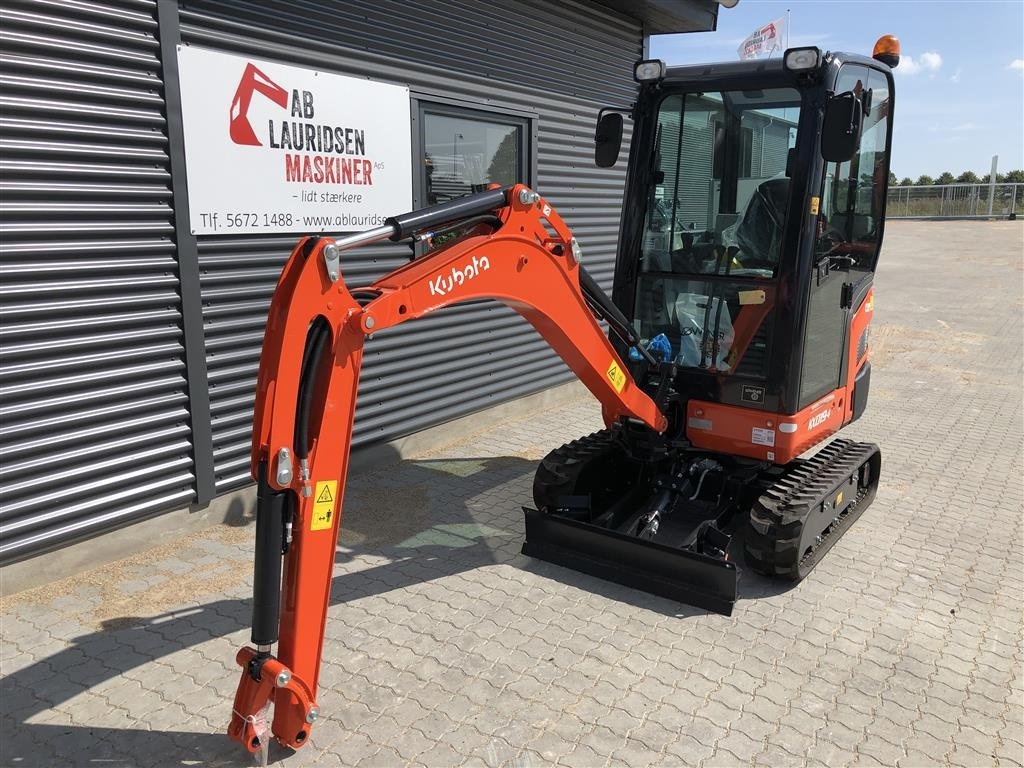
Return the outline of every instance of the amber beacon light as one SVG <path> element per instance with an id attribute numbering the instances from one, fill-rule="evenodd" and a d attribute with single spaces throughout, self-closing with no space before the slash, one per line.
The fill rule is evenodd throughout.
<path id="1" fill-rule="evenodd" d="M 900 58 L 900 44 L 898 38 L 892 35 L 884 35 L 878 39 L 873 50 L 872 57 L 893 68 L 898 66 Z"/>

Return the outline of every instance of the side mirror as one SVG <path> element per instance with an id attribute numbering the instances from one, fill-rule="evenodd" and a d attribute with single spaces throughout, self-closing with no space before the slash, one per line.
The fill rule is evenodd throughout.
<path id="1" fill-rule="evenodd" d="M 623 117 L 621 113 L 615 112 L 607 112 L 599 116 L 595 136 L 595 162 L 598 167 L 606 168 L 614 165 L 617 161 L 621 146 L 623 127 Z"/>
<path id="2" fill-rule="evenodd" d="M 831 96 L 826 107 L 821 136 L 821 151 L 823 159 L 827 162 L 847 162 L 855 155 L 859 147 L 864 113 L 861 99 L 853 91 Z"/>

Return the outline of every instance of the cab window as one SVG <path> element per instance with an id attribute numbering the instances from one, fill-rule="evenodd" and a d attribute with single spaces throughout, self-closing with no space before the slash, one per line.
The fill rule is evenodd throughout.
<path id="1" fill-rule="evenodd" d="M 859 150 L 849 162 L 826 164 L 824 190 L 819 225 L 818 251 L 848 257 L 852 269 L 873 271 L 877 259 L 884 209 L 884 199 L 888 169 L 888 138 L 890 99 L 888 80 L 882 72 L 862 65 L 847 64 L 841 69 L 835 93 L 854 92 L 870 107 L 864 118 Z"/>
<path id="2" fill-rule="evenodd" d="M 795 88 L 779 88 L 670 94 L 659 104 L 655 170 L 648 196 L 633 323 L 642 340 L 661 338 L 677 365 L 718 373 L 766 377 L 775 296 L 774 282 L 780 261 L 784 226 L 790 201 L 790 181 L 786 174 L 788 154 L 796 143 L 802 96 Z"/>

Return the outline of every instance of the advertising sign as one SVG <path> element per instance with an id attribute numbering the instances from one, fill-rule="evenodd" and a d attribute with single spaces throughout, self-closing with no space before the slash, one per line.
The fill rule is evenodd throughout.
<path id="1" fill-rule="evenodd" d="M 386 218 L 412 209 L 412 172 L 409 91 L 403 87 L 249 58 L 191 46 L 178 46 L 190 220 L 194 235 L 216 234 L 354 232 L 380 226 Z"/>

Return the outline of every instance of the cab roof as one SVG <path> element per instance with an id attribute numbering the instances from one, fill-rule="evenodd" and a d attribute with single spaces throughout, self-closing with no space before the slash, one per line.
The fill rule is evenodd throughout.
<path id="1" fill-rule="evenodd" d="M 742 87 L 744 81 L 749 80 L 756 82 L 778 80 L 792 80 L 794 75 L 784 68 L 783 55 L 773 58 L 718 62 L 690 65 L 668 66 L 662 85 L 671 85 L 679 83 L 706 83 L 722 81 L 735 86 Z M 822 73 L 832 69 L 836 69 L 844 63 L 859 63 L 888 73 L 891 69 L 885 64 L 868 56 L 841 52 L 822 52 Z"/>

